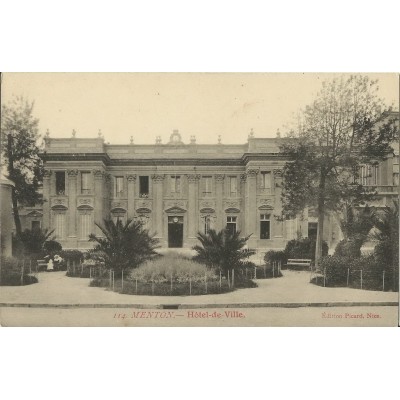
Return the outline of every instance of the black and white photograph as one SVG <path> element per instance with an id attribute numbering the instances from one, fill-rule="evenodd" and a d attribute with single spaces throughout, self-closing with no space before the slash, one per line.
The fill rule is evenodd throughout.
<path id="1" fill-rule="evenodd" d="M 399 75 L 391 73 L 3 73 L 1 84 L 1 257 L 0 324 L 6 326 L 398 326 L 399 257 Z"/>

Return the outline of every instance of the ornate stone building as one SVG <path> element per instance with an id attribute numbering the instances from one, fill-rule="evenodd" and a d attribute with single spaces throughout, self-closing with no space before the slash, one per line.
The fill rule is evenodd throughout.
<path id="1" fill-rule="evenodd" d="M 245 145 L 222 144 L 220 138 L 215 145 L 198 145 L 193 135 L 188 144 L 183 143 L 179 131 L 173 131 L 167 144 L 162 144 L 159 136 L 154 145 L 134 145 L 132 138 L 130 145 L 107 145 L 100 134 L 95 139 L 77 138 L 74 131 L 71 138 L 55 139 L 45 136 L 45 150 L 42 155 L 46 171 L 43 183 L 43 197 L 45 201 L 41 209 L 35 208 L 23 210 L 22 218 L 25 229 L 37 226 L 54 229 L 56 238 L 64 248 L 87 249 L 93 245 L 87 240 L 90 233 L 101 234 L 95 223 L 111 216 L 115 220 L 140 219 L 151 232 L 155 232 L 163 248 L 190 248 L 197 242 L 196 235 L 198 231 L 206 233 L 209 228 L 239 230 L 244 235 L 251 235 L 248 247 L 258 249 L 259 255 L 271 249 L 283 249 L 288 241 L 300 235 L 305 237 L 316 233 L 316 216 L 306 210 L 295 219 L 283 221 L 280 217 L 282 207 L 281 198 L 282 169 L 286 161 L 278 149 L 284 138 L 255 138 L 251 132 Z M 372 172 L 366 169 L 364 183 L 377 186 L 382 195 L 379 201 L 382 206 L 392 195 L 396 196 L 398 181 L 398 147 L 394 154 Z M 336 216 L 331 216 L 325 225 L 324 236 L 332 250 L 342 237 Z"/>

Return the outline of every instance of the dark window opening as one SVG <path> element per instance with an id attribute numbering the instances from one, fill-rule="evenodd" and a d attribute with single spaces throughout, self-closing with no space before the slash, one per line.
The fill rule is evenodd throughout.
<path id="1" fill-rule="evenodd" d="M 65 172 L 63 171 L 58 171 L 55 173 L 56 179 L 56 194 L 59 195 L 64 195 L 65 193 Z"/>
<path id="2" fill-rule="evenodd" d="M 139 192 L 139 196 L 142 197 L 148 197 L 149 195 L 149 177 L 147 176 L 140 176 L 139 179 L 139 186 L 140 184 Z"/>
<path id="3" fill-rule="evenodd" d="M 317 235 L 318 225 L 318 223 L 314 222 L 309 222 L 308 225 L 308 237 L 316 239 Z"/>
<path id="4" fill-rule="evenodd" d="M 260 239 L 270 239 L 270 221 L 260 221 Z"/>
<path id="5" fill-rule="evenodd" d="M 31 229 L 32 231 L 36 231 L 40 230 L 41 225 L 40 222 L 41 221 L 32 221 L 31 224 Z"/>
<path id="6" fill-rule="evenodd" d="M 228 233 L 232 235 L 236 233 L 237 223 L 236 225 L 237 219 L 237 217 L 232 217 L 228 216 L 227 219 L 226 229 Z"/>

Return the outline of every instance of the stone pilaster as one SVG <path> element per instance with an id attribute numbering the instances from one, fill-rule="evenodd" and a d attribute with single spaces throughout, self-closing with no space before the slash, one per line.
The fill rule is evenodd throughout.
<path id="1" fill-rule="evenodd" d="M 104 204 L 104 181 L 106 177 L 104 171 L 100 170 L 93 170 L 94 180 L 94 222 L 98 224 L 103 224 L 104 210 L 103 208 Z M 101 230 L 95 225 L 95 231 L 97 236 L 103 236 Z"/>
<path id="2" fill-rule="evenodd" d="M 198 212 L 198 182 L 201 176 L 197 174 L 187 174 L 188 184 L 188 238 L 190 242 L 194 243 L 196 239 L 198 228 L 198 220 L 197 216 Z"/>
<path id="3" fill-rule="evenodd" d="M 77 216 L 76 207 L 77 182 L 78 170 L 73 170 L 67 170 L 69 180 L 68 185 L 69 192 L 68 199 L 68 210 L 69 214 L 68 229 L 68 236 L 71 238 L 77 238 L 76 225 L 76 220 Z"/>
<path id="4" fill-rule="evenodd" d="M 255 247 L 257 239 L 257 196 L 257 175 L 259 171 L 258 169 L 248 169 L 246 172 L 247 176 L 246 185 L 246 235 L 251 235 L 249 242 L 249 247 Z"/>
<path id="5" fill-rule="evenodd" d="M 224 218 L 223 201 L 224 193 L 224 181 L 225 175 L 223 174 L 217 174 L 215 175 L 216 187 L 216 207 L 217 221 L 216 226 L 217 224 L 217 230 L 220 230 L 224 228 L 226 224 L 226 222 Z"/>
<path id="6" fill-rule="evenodd" d="M 52 172 L 51 170 L 46 170 L 44 171 L 43 182 L 43 201 L 44 199 L 43 208 L 43 224 L 42 228 L 45 229 L 50 229 L 50 179 Z"/>
<path id="7" fill-rule="evenodd" d="M 135 207 L 134 203 L 135 195 L 135 187 L 137 176 L 136 174 L 130 174 L 126 176 L 127 180 L 127 187 L 128 207 L 128 216 L 127 214 L 128 219 L 133 219 L 135 214 Z"/>
<path id="8" fill-rule="evenodd" d="M 156 237 L 161 239 L 163 235 L 163 183 L 165 176 L 166 175 L 160 174 L 155 174 L 152 176 L 153 184 L 153 198 L 154 202 L 153 215 L 152 221 L 153 219 L 153 229 L 156 233 Z"/>
<path id="9" fill-rule="evenodd" d="M 282 169 L 273 169 L 274 181 L 274 186 L 275 202 L 274 215 L 278 216 L 278 218 L 273 218 L 272 235 L 277 238 L 283 238 L 283 221 L 280 217 L 282 213 L 282 204 L 281 200 L 282 186 Z M 271 220 L 272 222 L 272 217 Z"/>
<path id="10" fill-rule="evenodd" d="M 245 236 L 246 232 L 246 225 L 245 227 L 246 221 L 246 206 L 247 202 L 246 195 L 246 183 L 247 175 L 245 174 L 241 174 L 240 177 L 240 186 L 239 191 L 240 189 L 240 195 L 242 204 L 240 216 L 240 229 L 243 236 Z"/>

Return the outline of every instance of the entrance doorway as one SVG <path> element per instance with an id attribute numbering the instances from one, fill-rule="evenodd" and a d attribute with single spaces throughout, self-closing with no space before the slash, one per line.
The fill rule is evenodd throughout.
<path id="1" fill-rule="evenodd" d="M 175 217 L 168 217 L 168 247 L 171 248 L 182 248 L 183 246 L 183 217 L 173 216 Z"/>

